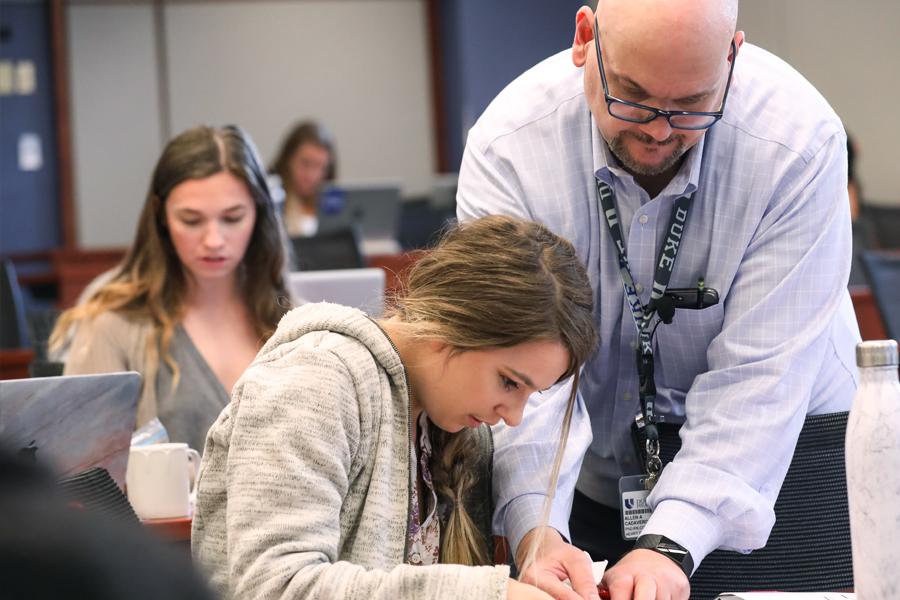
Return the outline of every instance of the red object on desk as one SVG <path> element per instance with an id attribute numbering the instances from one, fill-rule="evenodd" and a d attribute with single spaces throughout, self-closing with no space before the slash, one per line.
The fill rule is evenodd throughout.
<path id="1" fill-rule="evenodd" d="M 144 528 L 156 536 L 169 541 L 190 541 L 191 537 L 192 519 L 188 518 L 169 519 L 147 520 L 141 522 Z"/>

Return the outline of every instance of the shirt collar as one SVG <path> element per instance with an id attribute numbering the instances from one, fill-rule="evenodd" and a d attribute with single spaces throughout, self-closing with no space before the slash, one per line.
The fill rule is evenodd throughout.
<path id="1" fill-rule="evenodd" d="M 705 134 L 687 153 L 684 161 L 673 179 L 662 192 L 660 196 L 682 196 L 695 192 L 698 186 L 704 145 L 706 136 Z M 632 176 L 622 169 L 611 152 L 597 125 L 593 116 L 591 114 L 593 162 L 595 177 L 612 186 L 615 178 L 633 180 Z"/>

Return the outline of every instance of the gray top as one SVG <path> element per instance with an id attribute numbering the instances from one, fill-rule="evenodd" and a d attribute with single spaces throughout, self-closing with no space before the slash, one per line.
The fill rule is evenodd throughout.
<path id="1" fill-rule="evenodd" d="M 407 557 L 412 464 L 408 383 L 401 358 L 384 332 L 361 311 L 329 304 L 309 304 L 285 314 L 276 331 L 235 386 L 232 400 L 210 429 L 199 475 L 197 507 L 193 520 L 192 541 L 194 563 L 206 571 L 213 587 L 223 598 L 301 600 L 446 600 L 465 599 L 502 600 L 506 597 L 509 567 L 469 567 L 447 564 L 423 567 L 403 564 Z"/>
<path id="2" fill-rule="evenodd" d="M 166 429 L 171 442 L 184 442 L 202 454 L 207 433 L 211 425 L 215 422 L 222 410 L 230 401 L 230 396 L 192 341 L 182 325 L 177 324 L 169 346 L 169 354 L 180 368 L 180 380 L 173 395 L 171 390 L 174 372 L 166 361 L 161 360 L 155 381 L 158 417 Z"/>

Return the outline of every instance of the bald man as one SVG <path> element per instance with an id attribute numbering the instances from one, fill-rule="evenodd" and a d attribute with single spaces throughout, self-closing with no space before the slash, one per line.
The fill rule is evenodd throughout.
<path id="1" fill-rule="evenodd" d="M 848 411 L 858 380 L 853 353 L 860 336 L 847 290 L 851 246 L 846 177 L 846 137 L 839 119 L 818 92 L 784 61 L 748 43 L 736 28 L 737 0 L 600 0 L 596 13 L 585 7 L 577 12 L 574 47 L 539 64 L 508 85 L 469 132 L 459 180 L 458 211 L 461 220 L 500 212 L 541 221 L 573 242 L 593 281 L 601 348 L 583 370 L 577 406 L 540 560 L 529 578 L 557 598 L 577 597 L 558 581 L 568 577 L 581 597 L 596 597 L 587 559 L 569 541 L 599 559 L 621 560 L 608 570 L 601 585 L 614 599 L 689 597 L 689 576 L 709 552 L 718 548 L 747 552 L 764 546 L 774 521 L 773 507 L 806 415 Z M 520 428 L 495 427 L 496 530 L 508 538 L 519 562 L 532 548 L 568 389 L 532 397 Z M 680 424 L 681 448 L 673 462 L 648 484 L 642 473 L 657 467 L 636 453 L 631 431 L 639 416 L 645 431 Z M 657 308 L 675 317 L 655 330 Z"/>

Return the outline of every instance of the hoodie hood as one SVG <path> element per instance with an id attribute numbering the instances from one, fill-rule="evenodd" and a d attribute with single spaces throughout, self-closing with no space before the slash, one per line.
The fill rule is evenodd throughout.
<path id="1" fill-rule="evenodd" d="M 276 331 L 260 351 L 254 362 L 273 359 L 287 351 L 290 344 L 306 335 L 318 332 L 332 332 L 354 339 L 365 346 L 389 375 L 400 390 L 407 390 L 407 385 L 404 365 L 397 349 L 382 328 L 368 315 L 357 309 L 329 303 L 310 303 L 292 310 L 283 316 Z"/>

